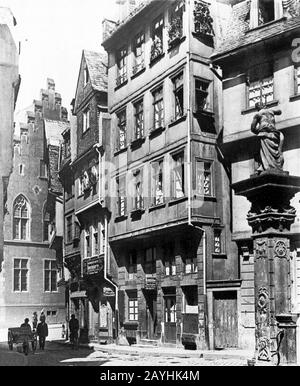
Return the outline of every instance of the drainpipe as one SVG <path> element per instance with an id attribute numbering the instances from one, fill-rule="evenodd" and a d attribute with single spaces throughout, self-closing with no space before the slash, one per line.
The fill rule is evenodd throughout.
<path id="1" fill-rule="evenodd" d="M 104 279 L 115 288 L 115 319 L 117 319 L 115 326 L 116 328 L 116 337 L 118 337 L 118 326 L 119 320 L 118 316 L 119 312 L 118 297 L 118 286 L 108 278 L 107 273 L 110 264 L 108 246 L 109 248 L 108 241 L 108 223 L 107 214 L 105 214 L 104 217 L 104 233 L 105 237 L 104 254 Z M 100 144 L 98 143 L 93 146 L 94 147 L 98 153 L 99 157 L 99 169 L 98 184 L 99 182 L 98 195 L 99 203 L 102 207 L 100 192 L 101 192 L 101 184 L 100 173 L 101 169 L 100 167 L 101 163 L 101 159 Z"/>

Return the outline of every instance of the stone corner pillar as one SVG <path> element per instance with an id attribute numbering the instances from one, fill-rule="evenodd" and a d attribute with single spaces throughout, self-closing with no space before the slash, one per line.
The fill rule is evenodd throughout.
<path id="1" fill-rule="evenodd" d="M 247 179 L 231 185 L 236 194 L 246 197 L 251 203 L 251 208 L 247 217 L 248 222 L 252 229 L 252 234 L 254 254 L 255 319 L 256 323 L 255 333 L 257 360 L 270 361 L 277 357 L 279 351 L 281 362 L 296 363 L 296 322 L 295 317 L 290 311 L 291 307 L 290 300 L 290 228 L 296 217 L 296 211 L 289 203 L 296 193 L 300 191 L 300 177 L 290 176 L 288 172 L 269 170 L 258 175 L 254 175 Z"/>

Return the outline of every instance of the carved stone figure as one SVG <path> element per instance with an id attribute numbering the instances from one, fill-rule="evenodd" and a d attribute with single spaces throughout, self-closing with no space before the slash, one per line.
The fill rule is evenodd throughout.
<path id="1" fill-rule="evenodd" d="M 260 165 L 257 171 L 259 173 L 268 170 L 273 169 L 282 170 L 284 161 L 282 151 L 284 137 L 282 133 L 276 129 L 275 122 L 275 115 L 280 115 L 282 114 L 281 110 L 277 110 L 269 108 L 257 102 L 256 106 L 258 113 L 254 117 L 251 126 L 251 131 L 260 137 Z"/>

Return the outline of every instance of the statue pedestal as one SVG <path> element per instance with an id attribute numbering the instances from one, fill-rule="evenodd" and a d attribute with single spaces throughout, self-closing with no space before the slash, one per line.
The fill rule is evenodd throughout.
<path id="1" fill-rule="evenodd" d="M 231 185 L 237 195 L 245 196 L 252 204 L 247 218 L 252 230 L 255 257 L 254 261 L 256 341 L 257 360 L 269 361 L 278 357 L 276 353 L 280 345 L 279 353 L 282 363 L 296 363 L 296 317 L 290 312 L 291 308 L 290 300 L 291 296 L 290 279 L 290 228 L 296 217 L 296 211 L 289 203 L 296 193 L 300 191 L 300 177 L 291 176 L 286 172 L 275 170 L 270 170 L 257 175 L 253 175 L 248 179 Z"/>

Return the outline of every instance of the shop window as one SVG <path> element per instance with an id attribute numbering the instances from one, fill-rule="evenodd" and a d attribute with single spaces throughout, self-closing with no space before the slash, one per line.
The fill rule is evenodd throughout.
<path id="1" fill-rule="evenodd" d="M 127 49 L 126 47 L 122 47 L 117 53 L 117 73 L 116 86 L 118 87 L 125 83 L 127 80 Z"/>
<path id="2" fill-rule="evenodd" d="M 145 65 L 144 54 L 145 38 L 145 35 L 142 31 L 136 37 L 134 41 L 134 65 L 132 71 L 134 76 L 136 74 L 143 69 L 144 69 Z"/>
<path id="3" fill-rule="evenodd" d="M 27 292 L 28 290 L 28 276 L 29 272 L 28 265 L 28 259 L 14 259 L 14 285 L 13 283 L 14 292 Z"/>
<path id="4" fill-rule="evenodd" d="M 185 194 L 184 189 L 184 185 L 185 181 L 184 180 L 185 176 L 184 173 L 184 152 L 182 152 L 172 156 L 173 160 L 173 179 L 172 177 L 173 186 L 172 191 L 173 189 L 173 198 L 177 199 L 180 198 L 184 197 Z"/>
<path id="5" fill-rule="evenodd" d="M 163 182 L 164 184 L 163 177 L 163 160 L 159 160 L 152 163 L 152 174 L 153 178 L 152 179 L 153 185 L 152 189 L 153 193 L 153 205 L 156 206 L 164 203 L 164 199 Z"/>
<path id="6" fill-rule="evenodd" d="M 182 73 L 172 79 L 173 85 L 174 98 L 175 106 L 175 120 L 183 116 L 184 114 L 184 97 L 183 78 L 183 73 Z"/>

